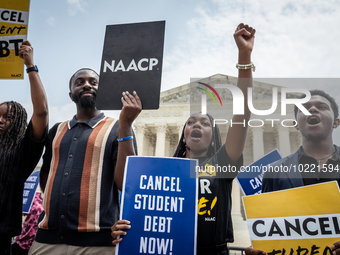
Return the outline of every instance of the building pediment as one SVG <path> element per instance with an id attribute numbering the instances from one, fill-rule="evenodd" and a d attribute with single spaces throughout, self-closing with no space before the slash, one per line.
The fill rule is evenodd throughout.
<path id="1" fill-rule="evenodd" d="M 176 104 L 196 103 L 200 102 L 201 98 L 202 91 L 196 88 L 199 87 L 209 90 L 212 93 L 207 87 L 201 84 L 202 83 L 209 85 L 214 88 L 215 88 L 220 97 L 222 101 L 225 100 L 230 100 L 233 98 L 231 93 L 229 89 L 225 88 L 218 88 L 217 89 L 218 85 L 225 84 L 237 86 L 237 77 L 229 76 L 221 74 L 217 74 L 212 76 L 200 79 L 193 79 L 190 83 L 168 90 L 161 92 L 160 100 L 161 104 Z M 281 90 L 282 86 L 275 85 L 257 81 L 253 81 L 253 98 L 254 102 L 259 101 L 272 101 L 273 88 L 277 88 L 279 99 L 280 102 L 281 94 Z M 288 98 L 295 98 L 301 95 L 296 93 L 292 93 L 287 95 Z M 212 102 L 214 100 L 210 97 L 208 97 L 207 100 Z"/>

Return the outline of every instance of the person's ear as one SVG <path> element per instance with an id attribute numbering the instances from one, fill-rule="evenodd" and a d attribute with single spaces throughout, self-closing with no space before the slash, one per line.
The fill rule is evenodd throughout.
<path id="1" fill-rule="evenodd" d="M 339 118 L 335 118 L 333 124 L 333 128 L 337 128 L 338 127 L 340 123 L 340 119 Z"/>
<path id="2" fill-rule="evenodd" d="M 69 92 L 69 96 L 72 101 L 73 101 L 72 96 L 72 92 Z"/>

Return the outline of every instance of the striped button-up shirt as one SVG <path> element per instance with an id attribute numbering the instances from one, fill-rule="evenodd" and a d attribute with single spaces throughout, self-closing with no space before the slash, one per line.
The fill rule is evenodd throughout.
<path id="1" fill-rule="evenodd" d="M 37 242 L 50 243 L 62 243 L 79 246 L 110 246 L 112 241 L 109 228 L 119 219 L 119 199 L 118 190 L 114 180 L 114 168 L 116 163 L 118 148 L 118 121 L 106 116 L 102 113 L 83 123 L 78 123 L 75 117 L 70 121 L 57 124 L 51 129 L 46 146 L 43 164 L 41 171 L 49 173 L 44 195 L 43 205 L 46 213 L 39 224 L 39 228 L 36 238 Z"/>

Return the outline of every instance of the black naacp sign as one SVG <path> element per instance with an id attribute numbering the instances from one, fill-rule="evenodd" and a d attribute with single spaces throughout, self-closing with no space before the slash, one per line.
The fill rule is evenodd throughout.
<path id="1" fill-rule="evenodd" d="M 116 25 L 110 25 L 106 27 L 106 31 L 101 65 L 99 85 L 96 102 L 97 109 L 106 110 L 120 110 L 122 106 L 121 100 L 122 92 L 127 91 L 132 94 L 135 90 L 141 99 L 143 105 L 143 109 L 159 109 L 160 90 L 162 67 L 164 39 L 165 21 L 151 22 Z"/>

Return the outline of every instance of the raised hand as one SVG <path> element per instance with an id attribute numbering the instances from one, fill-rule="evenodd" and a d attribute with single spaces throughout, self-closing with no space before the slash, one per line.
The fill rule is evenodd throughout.
<path id="1" fill-rule="evenodd" d="M 251 52 L 253 48 L 255 35 L 256 30 L 246 24 L 240 23 L 237 27 L 234 34 L 234 38 L 238 48 L 240 52 L 245 51 Z"/>
<path id="2" fill-rule="evenodd" d="M 123 105 L 120 115 L 119 120 L 119 138 L 129 137 L 133 135 L 132 128 L 132 124 L 142 110 L 142 104 L 140 99 L 135 91 L 134 91 L 132 96 L 129 92 L 123 92 L 123 96 L 121 100 Z M 133 140 L 130 139 L 119 143 L 118 149 L 117 162 L 115 167 L 114 176 L 115 183 L 116 183 L 119 190 L 122 190 L 122 188 L 126 158 L 128 156 L 135 155 L 135 152 L 133 144 Z"/>
<path id="3" fill-rule="evenodd" d="M 123 104 L 122 110 L 119 117 L 120 123 L 129 124 L 127 125 L 132 125 L 133 121 L 137 118 L 142 109 L 142 104 L 140 99 L 135 91 L 134 91 L 132 96 L 128 91 L 124 92 L 123 91 L 123 96 L 121 100 Z"/>
<path id="4" fill-rule="evenodd" d="M 34 66 L 33 57 L 33 48 L 30 43 L 29 41 L 24 41 L 20 46 L 19 51 L 19 53 L 18 51 L 20 57 L 23 58 L 24 62 L 24 63 L 26 66 L 27 67 L 32 67 Z"/>

